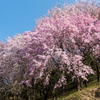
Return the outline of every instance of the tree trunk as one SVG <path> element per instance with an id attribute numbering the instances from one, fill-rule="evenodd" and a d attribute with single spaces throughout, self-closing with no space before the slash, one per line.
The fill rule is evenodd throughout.
<path id="1" fill-rule="evenodd" d="M 28 100 L 31 100 L 31 97 L 28 97 Z"/>
<path id="2" fill-rule="evenodd" d="M 14 100 L 14 94 L 13 96 L 13 100 Z"/>
<path id="3" fill-rule="evenodd" d="M 64 94 L 64 85 L 62 85 L 62 90 Z"/>
<path id="4" fill-rule="evenodd" d="M 41 89 L 40 91 L 40 96 L 42 96 Z"/>
<path id="5" fill-rule="evenodd" d="M 85 79 L 84 82 L 85 87 L 87 87 L 87 81 Z"/>
<path id="6" fill-rule="evenodd" d="M 34 79 L 33 86 L 33 100 L 35 100 L 35 81 Z"/>
<path id="7" fill-rule="evenodd" d="M 44 100 L 47 100 L 48 96 L 48 95 L 47 91 L 46 94 L 43 89 Z"/>
<path id="8" fill-rule="evenodd" d="M 47 100 L 48 94 L 47 92 L 44 97 L 44 100 Z"/>
<path id="9" fill-rule="evenodd" d="M 54 97 L 54 100 L 57 100 L 57 97 Z"/>
<path id="10" fill-rule="evenodd" d="M 99 83 L 99 69 L 97 64 L 97 79 Z"/>
<path id="11" fill-rule="evenodd" d="M 80 81 L 79 76 L 77 79 L 77 91 L 80 91 L 81 90 Z"/>

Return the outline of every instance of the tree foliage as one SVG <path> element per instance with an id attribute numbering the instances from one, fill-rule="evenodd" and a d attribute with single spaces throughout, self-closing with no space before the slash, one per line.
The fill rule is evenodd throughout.
<path id="1" fill-rule="evenodd" d="M 96 10 L 99 9 L 94 3 L 90 2 L 80 2 L 75 4 L 76 5 L 71 5 L 53 9 L 49 12 L 49 16 L 46 16 L 38 21 L 36 28 L 32 31 L 28 31 L 22 34 L 15 35 L 14 38 L 8 38 L 7 42 L 4 43 L 0 42 L 0 83 L 1 85 L 0 90 L 4 91 L 6 87 L 8 91 L 10 91 L 15 94 L 22 92 L 24 92 L 20 90 L 24 89 L 23 85 L 27 85 L 26 86 L 31 88 L 31 89 L 35 94 L 35 89 L 36 89 L 35 85 L 40 84 L 40 85 L 41 86 L 37 88 L 42 88 L 42 92 L 46 95 L 48 90 L 51 89 L 53 94 L 53 90 L 66 84 L 67 81 L 66 74 L 71 74 L 71 78 L 74 82 L 76 80 L 79 85 L 80 81 L 80 79 L 88 81 L 87 76 L 91 74 L 95 74 L 89 62 L 85 63 L 88 57 L 94 62 L 98 65 L 99 65 L 100 43 L 100 27 L 99 12 Z M 58 72 L 61 74 L 58 75 L 58 73 Z M 59 76 L 60 77 L 56 77 L 57 75 Z"/>

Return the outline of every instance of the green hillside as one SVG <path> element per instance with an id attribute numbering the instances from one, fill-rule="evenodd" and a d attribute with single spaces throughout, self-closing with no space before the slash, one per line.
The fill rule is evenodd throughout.
<path id="1" fill-rule="evenodd" d="M 100 100 L 100 82 L 94 81 L 91 83 L 90 83 L 88 87 L 81 90 L 82 91 L 75 92 L 67 96 L 63 96 L 58 99 L 59 100 Z"/>

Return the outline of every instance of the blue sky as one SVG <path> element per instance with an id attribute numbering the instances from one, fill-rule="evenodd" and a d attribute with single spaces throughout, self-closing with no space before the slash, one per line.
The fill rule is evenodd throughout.
<path id="1" fill-rule="evenodd" d="M 64 2 L 70 4 L 68 3 L 73 3 L 76 1 L 72 0 L 0 0 L 0 40 L 7 41 L 5 40 L 9 37 L 8 36 L 12 37 L 17 34 L 22 33 L 24 33 L 26 31 L 32 31 L 34 28 L 36 24 L 36 19 L 38 19 L 42 16 L 47 14 L 47 10 L 49 10 L 53 7 L 58 3 L 62 3 L 63 4 Z"/>

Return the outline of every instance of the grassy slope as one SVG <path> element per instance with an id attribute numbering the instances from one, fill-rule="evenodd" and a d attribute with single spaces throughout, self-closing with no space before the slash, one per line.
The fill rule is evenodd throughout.
<path id="1" fill-rule="evenodd" d="M 82 91 L 74 92 L 75 93 L 68 95 L 70 96 L 65 96 L 58 99 L 59 100 L 100 100 L 100 97 L 96 97 L 97 92 L 99 92 L 100 95 L 100 82 L 97 82 L 96 80 L 88 84 L 88 87 L 81 90 Z"/>

